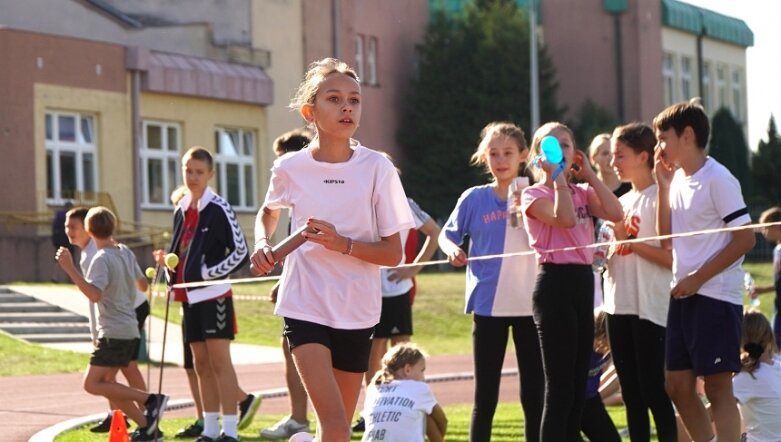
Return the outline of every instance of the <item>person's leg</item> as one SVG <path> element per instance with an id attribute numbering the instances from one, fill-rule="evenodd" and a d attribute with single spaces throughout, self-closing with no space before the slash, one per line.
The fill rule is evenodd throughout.
<path id="1" fill-rule="evenodd" d="M 312 402 L 316 414 L 319 440 L 326 441 L 343 442 L 350 440 L 350 431 L 349 418 L 345 411 L 344 400 L 332 367 L 331 353 L 328 347 L 318 343 L 308 343 L 293 348 L 292 355 L 301 380 Z M 360 387 L 360 373 L 357 380 Z"/>
<path id="2" fill-rule="evenodd" d="M 226 339 L 206 339 L 207 352 L 216 383 L 219 396 L 219 401 L 223 416 L 230 415 L 236 415 L 237 411 L 237 399 L 236 394 L 239 389 L 235 372 L 232 362 L 230 352 L 230 340 Z"/>
<path id="3" fill-rule="evenodd" d="M 283 336 L 282 341 L 282 346 L 285 357 L 285 370 L 286 382 L 289 394 L 290 402 L 290 407 L 291 417 L 298 423 L 307 423 L 308 396 L 294 364 L 287 340 Z"/>
<path id="4" fill-rule="evenodd" d="M 378 370 L 382 369 L 382 358 L 387 351 L 389 339 L 384 337 L 375 337 L 372 341 L 369 362 L 369 368 L 365 375 L 365 385 L 370 385 L 372 379 Z"/>
<path id="5" fill-rule="evenodd" d="M 648 406 L 645 401 L 640 379 L 637 354 L 647 350 L 642 348 L 636 348 L 635 326 L 638 319 L 637 315 L 607 315 L 607 327 L 611 353 L 621 388 L 622 397 L 625 405 L 630 438 L 631 442 L 646 442 L 650 440 L 650 424 L 648 416 Z M 663 353 L 661 358 L 657 361 L 653 361 L 654 365 L 664 363 Z"/>
<path id="6" fill-rule="evenodd" d="M 469 440 L 474 442 L 491 440 L 492 423 L 498 400 L 501 374 L 507 343 L 509 328 L 509 321 L 505 318 L 481 316 L 476 314 L 473 317 L 473 328 L 472 332 L 474 379 L 475 386 L 473 407 L 469 433 Z"/>
<path id="7" fill-rule="evenodd" d="M 142 410 L 137 407 L 135 402 L 145 403 L 150 394 L 116 383 L 114 380 L 119 367 L 108 367 L 89 365 L 86 373 L 83 379 L 83 387 L 86 392 L 95 395 L 103 396 L 125 413 L 129 417 L 140 427 L 147 427 L 147 421 Z"/>
<path id="8" fill-rule="evenodd" d="M 775 312 L 773 316 L 773 329 L 777 348 L 781 349 L 781 315 L 779 312 Z"/>
<path id="9" fill-rule="evenodd" d="M 334 377 L 339 389 L 345 413 L 346 416 L 351 417 L 355 412 L 361 388 L 361 381 L 363 377 L 363 373 L 360 373 L 345 371 L 334 368 L 333 373 Z"/>
<path id="10" fill-rule="evenodd" d="M 198 389 L 200 393 L 203 410 L 204 427 L 202 435 L 212 438 L 216 438 L 219 434 L 220 395 L 216 379 L 211 364 L 211 359 L 208 353 L 208 349 L 205 341 L 199 341 L 190 343 L 194 361 L 194 367 L 198 380 Z"/>
<path id="11" fill-rule="evenodd" d="M 540 424 L 542 416 L 545 393 L 544 388 L 544 376 L 540 348 L 535 325 L 532 316 L 518 318 L 514 320 L 512 331 L 520 379 L 520 388 L 521 402 L 524 414 L 525 437 L 527 441 L 534 441 L 539 440 Z"/>
<path id="12" fill-rule="evenodd" d="M 572 338 L 575 343 L 576 348 L 573 378 L 573 394 L 572 407 L 568 420 L 568 440 L 578 440 L 580 433 L 582 410 L 585 399 L 585 394 L 591 358 L 593 352 L 594 330 L 594 281 L 593 272 L 590 266 L 575 266 L 569 289 L 574 297 L 572 301 L 576 310 L 576 331 Z"/>
<path id="13" fill-rule="evenodd" d="M 726 441 L 739 440 L 741 433 L 741 419 L 736 400 L 733 394 L 732 383 L 732 373 L 730 372 L 716 374 L 704 376 L 705 393 L 711 404 L 710 410 L 716 430 L 716 434 L 719 440 Z"/>
<path id="14" fill-rule="evenodd" d="M 636 362 L 637 373 L 644 400 L 651 412 L 656 428 L 657 437 L 660 442 L 674 442 L 678 440 L 675 413 L 672 403 L 665 390 L 664 366 L 665 328 L 646 320 L 638 319 L 635 328 L 634 358 Z"/>
<path id="15" fill-rule="evenodd" d="M 593 397 L 585 400 L 582 413 L 581 428 L 582 432 L 587 436 L 590 441 L 597 442 L 621 442 L 621 439 L 615 426 L 603 403 L 599 394 Z"/>
<path id="16" fill-rule="evenodd" d="M 665 376 L 667 393 L 674 403 L 676 408 L 687 431 L 694 441 L 710 441 L 714 436 L 710 421 L 710 417 L 696 390 L 696 375 L 693 370 L 667 370 Z"/>

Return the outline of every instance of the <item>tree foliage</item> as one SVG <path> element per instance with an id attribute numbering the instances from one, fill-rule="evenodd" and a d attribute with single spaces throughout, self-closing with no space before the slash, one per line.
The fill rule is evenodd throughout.
<path id="1" fill-rule="evenodd" d="M 612 133 L 615 127 L 622 123 L 611 112 L 590 99 L 586 99 L 578 113 L 576 123 L 570 123 L 576 139 L 577 146 L 582 149 L 586 150 L 595 136 L 601 133 Z"/>
<path id="2" fill-rule="evenodd" d="M 442 12 L 434 12 L 422 45 L 418 47 L 419 57 L 418 75 L 412 85 L 399 136 L 405 160 L 402 165 L 405 190 L 436 218 L 446 217 L 454 206 L 459 195 L 467 188 L 485 181 L 484 170 L 469 165 L 469 159 L 479 141 L 479 132 L 487 123 L 497 120 L 511 121 L 528 132 L 530 124 L 529 27 L 527 15 L 512 2 L 497 0 L 470 6 L 460 15 L 447 15 Z M 540 93 L 541 97 L 540 112 L 542 121 L 558 119 L 562 112 L 555 100 L 557 85 L 552 64 L 545 50 L 539 50 Z"/>
<path id="3" fill-rule="evenodd" d="M 713 116 L 711 122 L 711 137 L 709 145 L 709 154 L 727 168 L 737 178 L 741 185 L 744 198 L 749 199 L 753 194 L 753 179 L 749 166 L 749 149 L 741 126 L 733 117 L 731 111 L 726 108 L 720 108 Z"/>
<path id="4" fill-rule="evenodd" d="M 752 155 L 752 170 L 754 178 L 757 184 L 757 195 L 765 200 L 764 202 L 769 205 L 781 205 L 781 181 L 778 174 L 781 170 L 781 139 L 778 134 L 774 117 L 771 115 L 768 126 L 767 135 L 767 140 L 760 140 L 758 147 L 757 152 Z"/>

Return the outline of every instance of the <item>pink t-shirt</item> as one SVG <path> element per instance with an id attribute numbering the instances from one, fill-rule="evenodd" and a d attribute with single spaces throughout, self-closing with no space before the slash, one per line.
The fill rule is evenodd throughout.
<path id="1" fill-rule="evenodd" d="M 572 196 L 577 218 L 577 224 L 571 228 L 564 228 L 554 227 L 540 221 L 528 214 L 527 210 L 535 201 L 542 198 L 554 201 L 555 190 L 540 183 L 529 187 L 523 190 L 521 201 L 521 207 L 531 246 L 537 253 L 537 263 L 578 264 L 592 264 L 593 258 L 593 248 L 582 248 L 571 250 L 549 251 L 563 248 L 593 244 L 595 236 L 593 223 L 588 206 L 588 195 L 595 191 L 586 184 L 569 185 L 573 192 Z"/>

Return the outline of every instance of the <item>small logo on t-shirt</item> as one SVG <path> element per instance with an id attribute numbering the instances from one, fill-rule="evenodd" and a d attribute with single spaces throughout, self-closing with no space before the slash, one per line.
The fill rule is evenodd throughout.
<path id="1" fill-rule="evenodd" d="M 324 178 L 323 183 L 328 184 L 343 184 L 346 182 L 342 179 L 325 179 Z"/>
<path id="2" fill-rule="evenodd" d="M 716 357 L 714 361 L 714 365 L 717 364 L 721 363 L 722 359 L 720 357 Z"/>

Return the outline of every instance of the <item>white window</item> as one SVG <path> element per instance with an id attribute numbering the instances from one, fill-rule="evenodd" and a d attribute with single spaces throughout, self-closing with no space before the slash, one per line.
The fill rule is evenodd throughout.
<path id="1" fill-rule="evenodd" d="M 666 53 L 663 56 L 663 81 L 664 93 L 665 107 L 675 103 L 676 98 L 675 96 L 673 58 L 672 54 Z"/>
<path id="2" fill-rule="evenodd" d="M 170 208 L 170 195 L 177 187 L 180 180 L 180 127 L 176 124 L 152 121 L 143 121 L 143 143 L 140 155 L 142 162 L 143 199 L 141 204 L 145 207 L 156 208 Z"/>
<path id="3" fill-rule="evenodd" d="M 364 75 L 364 45 L 363 36 L 359 34 L 356 34 L 355 39 L 355 66 L 356 72 L 361 83 L 365 82 Z"/>
<path id="4" fill-rule="evenodd" d="M 717 97 L 716 108 L 727 107 L 729 106 L 727 93 L 726 76 L 726 67 L 722 65 L 718 65 L 716 69 L 716 78 L 715 85 Z"/>
<path id="5" fill-rule="evenodd" d="M 367 84 L 374 85 L 378 85 L 377 70 L 377 37 L 370 37 L 368 41 L 367 52 Z"/>
<path id="6" fill-rule="evenodd" d="M 57 205 L 77 197 L 77 193 L 83 193 L 81 199 L 93 200 L 97 185 L 96 138 L 95 118 L 89 115 L 71 112 L 45 112 L 45 136 L 47 179 L 47 203 Z"/>
<path id="7" fill-rule="evenodd" d="M 743 117 L 742 112 L 742 95 L 743 97 L 742 88 L 741 73 L 740 69 L 735 68 L 732 73 L 732 110 L 733 114 L 738 121 L 742 121 Z"/>
<path id="8" fill-rule="evenodd" d="M 692 90 L 691 86 L 692 82 L 692 78 L 691 59 L 688 57 L 681 57 L 681 70 L 680 74 L 681 86 L 681 94 L 683 100 L 687 100 L 691 98 L 692 94 Z"/>
<path id="9" fill-rule="evenodd" d="M 218 128 L 215 133 L 216 143 L 216 171 L 217 191 L 224 198 L 236 209 L 256 210 L 255 183 L 255 137 L 253 132 L 239 129 Z"/>
<path id="10" fill-rule="evenodd" d="M 709 113 L 713 111 L 712 106 L 712 99 L 711 95 L 712 93 L 711 80 L 710 63 L 706 62 L 703 62 L 702 67 L 702 90 L 700 91 L 700 95 L 702 100 L 702 104 L 705 110 Z"/>

